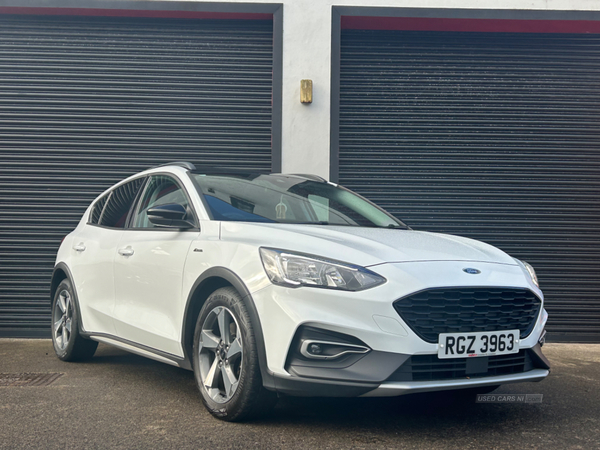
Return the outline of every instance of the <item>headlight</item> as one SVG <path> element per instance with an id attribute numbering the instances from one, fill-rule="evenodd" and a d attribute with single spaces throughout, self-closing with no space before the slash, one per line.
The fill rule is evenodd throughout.
<path id="1" fill-rule="evenodd" d="M 375 273 L 363 267 L 323 259 L 317 256 L 291 253 L 281 250 L 260 248 L 261 259 L 265 270 L 272 283 L 291 287 L 306 286 L 352 291 L 357 291 L 371 288 L 384 283 L 386 279 Z"/>
<path id="2" fill-rule="evenodd" d="M 530 276 L 534 284 L 539 287 L 539 282 L 534 268 L 528 263 L 524 261 L 519 260 L 515 260 L 519 263 L 524 267 Z"/>

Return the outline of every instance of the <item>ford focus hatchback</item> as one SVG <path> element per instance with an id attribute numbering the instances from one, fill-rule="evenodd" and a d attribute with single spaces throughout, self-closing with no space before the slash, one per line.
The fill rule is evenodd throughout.
<path id="1" fill-rule="evenodd" d="M 67 361 L 91 358 L 100 342 L 193 371 L 206 409 L 219 418 L 232 421 L 258 416 L 273 407 L 279 394 L 310 396 L 394 396 L 417 392 L 449 390 L 488 392 L 502 384 L 545 379 L 550 367 L 541 350 L 547 316 L 534 268 L 485 243 L 455 236 L 415 231 L 380 208 L 347 189 L 314 176 L 201 171 L 189 163 L 172 163 L 134 175 L 101 194 L 88 208 L 76 229 L 65 238 L 58 252 L 51 289 L 54 350 L 60 359 Z"/>

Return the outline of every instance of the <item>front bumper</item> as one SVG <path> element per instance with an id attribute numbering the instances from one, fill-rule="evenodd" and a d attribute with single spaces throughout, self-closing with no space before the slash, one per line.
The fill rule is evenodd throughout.
<path id="1" fill-rule="evenodd" d="M 436 370 L 436 364 L 430 365 L 432 373 L 424 373 L 433 379 L 426 381 L 414 381 L 422 379 L 424 374 L 421 370 L 412 371 L 411 355 L 377 352 L 372 352 L 356 360 L 346 360 L 347 364 L 343 361 L 336 366 L 324 367 L 311 366 L 309 362 L 288 361 L 289 377 L 275 377 L 275 389 L 279 392 L 290 395 L 302 396 L 352 397 L 361 396 L 376 397 L 389 396 L 397 396 L 412 393 L 459 389 L 497 385 L 520 382 L 535 382 L 543 380 L 549 373 L 549 363 L 541 351 L 541 346 L 538 344 L 532 348 L 520 351 L 525 356 L 498 356 L 499 364 L 488 364 L 489 368 L 483 372 L 467 375 L 464 368 L 448 370 L 448 365 L 461 367 L 462 364 L 471 362 L 472 358 L 460 358 L 449 364 L 446 360 L 436 362 L 438 366 L 447 367 L 441 372 Z M 517 362 L 510 365 L 511 360 Z M 439 377 L 448 379 L 435 379 Z"/>
<path id="2" fill-rule="evenodd" d="M 438 344 L 426 342 L 414 333 L 394 309 L 393 302 L 404 294 L 440 286 L 509 286 L 530 289 L 543 299 L 541 292 L 529 282 L 518 266 L 477 263 L 483 274 L 478 278 L 461 272 L 465 262 L 431 262 L 407 264 L 387 264 L 376 267 L 376 271 L 387 278 L 388 282 L 381 286 L 361 292 L 348 292 L 304 287 L 296 289 L 270 285 L 252 294 L 260 319 L 264 335 L 267 369 L 274 378 L 274 387 L 277 391 L 294 395 L 337 396 L 379 395 L 400 395 L 404 393 L 446 389 L 456 389 L 521 381 L 539 381 L 548 375 L 548 363 L 534 355 L 540 354 L 538 340 L 543 331 L 547 315 L 542 307 L 531 333 L 519 342 L 520 349 L 531 353 L 536 361 L 534 366 L 529 366 L 521 373 L 501 373 L 491 372 L 489 377 L 435 380 L 411 380 L 392 378 L 393 374 L 414 355 L 438 355 Z M 329 362 L 313 361 L 292 358 L 297 342 L 299 330 L 306 327 L 347 336 L 358 341 L 348 343 L 366 345 L 371 351 L 365 355 L 353 357 L 336 365 Z M 434 273 L 436 278 L 427 277 L 423 273 Z"/>
<path id="3" fill-rule="evenodd" d="M 526 373 L 469 380 L 447 380 L 432 382 L 385 382 L 380 384 L 307 379 L 292 377 L 275 377 L 275 388 L 277 392 L 288 395 L 310 397 L 392 397 L 415 393 L 453 390 L 506 384 L 522 382 L 540 382 L 548 376 L 550 370 L 542 369 L 536 369 Z"/>

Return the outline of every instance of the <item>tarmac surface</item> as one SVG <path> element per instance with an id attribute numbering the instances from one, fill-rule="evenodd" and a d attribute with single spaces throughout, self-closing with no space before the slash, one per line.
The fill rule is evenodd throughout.
<path id="1" fill-rule="evenodd" d="M 136 356 L 101 344 L 93 360 L 85 363 L 65 363 L 55 358 L 50 340 L 0 339 L 0 374 L 39 373 L 59 373 L 64 374 L 47 386 L 3 386 L 0 376 L 0 449 L 88 449 L 100 448 L 137 449 L 218 449 L 222 448 L 359 449 L 365 448 L 464 449 L 600 449 L 600 344 L 546 344 L 543 350 L 552 363 L 552 373 L 542 383 L 525 383 L 502 386 L 491 395 L 543 394 L 542 403 L 476 403 L 474 397 L 464 398 L 440 394 L 417 394 L 393 398 L 317 399 L 283 398 L 270 416 L 252 423 L 226 423 L 213 418 L 203 407 L 191 372 Z"/>

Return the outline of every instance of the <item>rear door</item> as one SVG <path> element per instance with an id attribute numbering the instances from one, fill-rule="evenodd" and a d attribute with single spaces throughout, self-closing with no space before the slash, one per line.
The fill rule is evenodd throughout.
<path id="1" fill-rule="evenodd" d="M 156 227 L 148 219 L 147 210 L 152 207 L 176 202 L 188 209 L 189 219 L 198 223 L 193 213 L 189 197 L 182 185 L 171 175 L 152 175 L 135 209 L 130 228 L 126 230 L 121 237 L 116 254 L 114 265 L 116 299 L 114 316 L 117 334 L 124 339 L 177 356 L 183 356 L 180 340 L 181 326 L 178 318 L 182 317 L 185 302 L 182 298 L 182 276 L 187 255 L 191 244 L 199 235 L 198 229 L 183 230 Z"/>
<path id="2" fill-rule="evenodd" d="M 92 209 L 90 216 L 89 223 L 74 236 L 72 243 L 72 253 L 71 270 L 77 292 L 84 329 L 89 332 L 115 334 L 115 330 L 112 317 L 114 309 L 114 291 L 113 263 L 117 248 L 124 231 L 124 227 L 132 205 L 139 190 L 143 184 L 145 178 L 138 178 L 116 188 L 98 200 Z"/>

